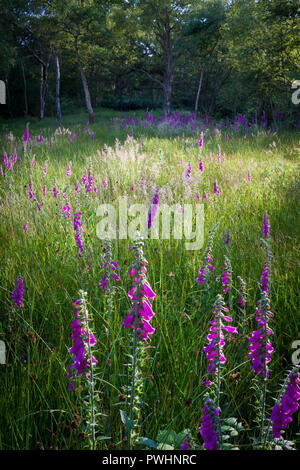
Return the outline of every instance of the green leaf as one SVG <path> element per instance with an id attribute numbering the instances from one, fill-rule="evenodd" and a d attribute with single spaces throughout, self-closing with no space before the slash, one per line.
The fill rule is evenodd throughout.
<path id="1" fill-rule="evenodd" d="M 166 444 L 173 445 L 175 441 L 176 437 L 176 433 L 172 430 L 164 430 L 160 432 L 157 437 L 157 441 L 160 443 L 164 443 Z"/>
<path id="2" fill-rule="evenodd" d="M 157 448 L 160 450 L 174 450 L 174 446 L 167 444 L 160 443 Z"/>
<path id="3" fill-rule="evenodd" d="M 139 439 L 139 443 L 143 445 L 145 445 L 152 448 L 156 448 L 157 450 L 158 446 L 153 440 L 152 440 L 148 438 L 144 437 L 140 437 Z"/>

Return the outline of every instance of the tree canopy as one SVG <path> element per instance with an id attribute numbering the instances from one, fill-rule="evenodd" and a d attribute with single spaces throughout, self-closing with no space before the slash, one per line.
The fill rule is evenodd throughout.
<path id="1" fill-rule="evenodd" d="M 0 0 L 1 18 L 0 79 L 5 81 L 7 90 L 7 106 L 0 109 L 5 117 L 34 115 L 42 119 L 45 115 L 56 116 L 70 112 L 81 106 L 86 106 L 91 124 L 94 119 L 94 107 L 103 106 L 123 110 L 146 108 L 163 108 L 168 113 L 175 109 L 186 109 L 224 116 L 241 113 L 259 116 L 264 110 L 275 123 L 278 112 L 288 112 L 296 121 L 299 110 L 291 101 L 292 83 L 300 77 L 300 25 L 299 20 L 300 0 L 122 0 L 66 0 L 62 2 L 58 0 Z"/>

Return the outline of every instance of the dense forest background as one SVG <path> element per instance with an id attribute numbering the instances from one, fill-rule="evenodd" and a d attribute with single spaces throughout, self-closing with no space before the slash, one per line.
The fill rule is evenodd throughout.
<path id="1" fill-rule="evenodd" d="M 0 107 L 3 118 L 37 116 L 42 119 L 46 116 L 57 116 L 59 122 L 63 115 L 86 107 L 91 124 L 94 119 L 94 109 L 100 106 L 123 110 L 163 108 L 167 113 L 180 108 L 219 117 L 232 117 L 239 113 L 254 119 L 266 119 L 275 126 L 282 120 L 300 127 L 300 110 L 291 100 L 293 80 L 300 79 L 300 49 L 299 0 L 125 0 L 121 1 L 89 0 L 0 0 L 1 11 L 0 22 L 0 77 L 6 84 L 6 105 Z"/>

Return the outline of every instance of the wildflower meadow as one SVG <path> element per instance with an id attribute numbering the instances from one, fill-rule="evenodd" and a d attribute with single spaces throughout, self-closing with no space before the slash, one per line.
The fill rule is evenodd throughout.
<path id="1" fill-rule="evenodd" d="M 0 0 L 0 427 L 0 456 L 32 465 L 40 461 L 78 466 L 121 465 L 127 468 L 149 465 L 203 465 L 203 459 L 230 458 L 231 465 L 248 453 L 260 463 L 264 455 L 278 454 L 282 459 L 300 449 L 300 336 L 299 269 L 300 187 L 299 168 L 300 146 L 300 0 Z"/>
<path id="2" fill-rule="evenodd" d="M 1 309 L 0 338 L 5 347 L 5 362 L 1 363 L 0 449 L 86 449 L 109 450 L 158 449 L 166 450 L 299 449 L 299 404 L 300 400 L 298 263 L 299 135 L 284 127 L 276 131 L 238 116 L 232 122 L 210 120 L 207 115 L 177 112 L 170 116 L 157 112 L 117 113 L 103 109 L 98 112 L 94 126 L 86 124 L 84 113 L 66 117 L 62 126 L 49 117 L 42 121 L 17 121 L 2 125 L 1 140 L 3 151 L 0 182 L 1 200 L 1 258 L 0 291 Z M 98 207 L 107 203 L 118 209 L 120 198 L 126 199 L 128 210 L 138 203 L 147 209 L 146 218 L 138 219 L 135 213 L 128 215 L 127 224 L 136 219 L 136 236 L 119 238 L 122 227 L 117 219 L 116 237 L 97 237 Z M 203 204 L 203 243 L 198 249 L 186 249 L 186 235 L 175 238 L 176 227 L 188 204 L 193 208 Z M 169 238 L 162 238 L 160 231 L 164 208 L 171 206 L 173 211 Z M 157 237 L 150 237 L 155 222 L 158 228 Z"/>

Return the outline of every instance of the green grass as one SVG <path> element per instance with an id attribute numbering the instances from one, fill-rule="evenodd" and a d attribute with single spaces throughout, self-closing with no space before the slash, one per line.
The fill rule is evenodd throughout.
<path id="1" fill-rule="evenodd" d="M 87 291 L 93 330 L 97 339 L 99 411 L 106 415 L 99 418 L 99 434 L 112 438 L 99 444 L 99 448 L 126 448 L 120 410 L 129 408 L 121 403 L 128 382 L 126 364 L 132 336 L 122 325 L 130 305 L 127 294 L 132 284 L 127 270 L 133 262 L 129 239 L 113 242 L 114 259 L 121 265 L 121 282 L 115 284 L 112 313 L 108 315 L 106 297 L 99 286 L 102 276 L 102 246 L 96 235 L 96 207 L 102 203 L 117 203 L 117 197 L 127 195 L 129 203 L 150 202 L 155 184 L 161 188 L 160 201 L 170 204 L 189 202 L 195 205 L 198 191 L 205 210 L 205 241 L 202 250 L 187 251 L 183 240 L 147 240 L 145 247 L 149 281 L 157 295 L 152 307 L 156 313 L 152 323 L 156 330 L 151 339 L 144 373 L 146 378 L 140 434 L 155 440 L 159 431 L 167 427 L 177 432 L 188 428 L 198 444 L 202 442 L 198 432 L 205 389 L 202 384 L 208 365 L 203 349 L 212 315 L 212 306 L 216 296 L 223 288 L 220 280 L 224 267 L 224 254 L 230 258 L 233 270 L 233 307 L 231 312 L 235 324 L 241 328 L 242 320 L 238 302 L 238 275 L 246 281 L 248 294 L 246 337 L 255 329 L 255 308 L 259 295 L 259 283 L 265 259 L 264 247 L 261 241 L 264 212 L 270 214 L 273 260 L 272 282 L 273 344 L 275 351 L 272 357 L 267 408 L 269 414 L 287 367 L 291 366 L 292 342 L 299 339 L 299 210 L 299 136 L 295 132 L 281 131 L 277 133 L 258 132 L 249 137 L 217 135 L 210 131 L 204 138 L 202 154 L 204 172 L 200 175 L 198 137 L 187 132 L 184 141 L 180 135 L 142 129 L 134 130 L 134 142 L 126 141 L 128 130 L 110 129 L 111 119 L 125 114 L 100 109 L 90 130 L 96 134 L 93 140 L 84 131 L 86 116 L 82 113 L 64 118 L 62 126 L 77 133 L 77 141 L 68 143 L 68 135 L 56 136 L 51 149 L 48 141 L 55 131 L 54 120 L 47 117 L 43 123 L 30 119 L 30 140 L 42 133 L 46 140 L 26 155 L 19 151 L 26 122 L 18 120 L 1 124 L 1 144 L 4 151 L 11 152 L 12 141 L 4 135 L 10 130 L 17 140 L 19 157 L 12 171 L 5 170 L 4 176 L 0 176 L 0 261 L 0 339 L 5 341 L 7 349 L 7 365 L 0 365 L 0 449 L 80 449 L 86 446 L 78 426 L 78 416 L 82 413 L 79 393 L 68 391 L 67 372 L 72 360 L 69 350 L 72 344 L 73 301 L 77 299 L 79 288 Z M 254 434 L 255 403 L 251 386 L 254 374 L 248 361 L 248 340 L 240 335 L 237 341 L 227 339 L 222 401 L 223 417 L 236 416 L 246 427 L 240 442 L 249 442 Z M 220 224 L 214 241 L 213 262 L 215 267 L 208 296 L 196 282 L 210 231 L 218 220 Z M 73 218 L 76 206 L 82 213 L 85 254 L 80 260 L 74 239 Z M 16 309 L 11 299 L 15 280 L 20 273 L 24 279 L 24 301 L 21 309 Z M 99 194 L 85 192 L 80 179 L 90 166 Z M 37 210 L 36 200 L 29 200 L 28 193 L 33 154 L 36 160 L 32 178 L 34 191 L 41 202 L 41 211 Z M 62 215 L 63 193 L 70 201 L 73 216 L 70 220 Z M 286 435 L 294 440 L 300 419 L 296 416 Z M 186 184 L 184 175 L 191 161 L 193 182 Z M 146 196 L 138 185 L 142 174 L 147 181 Z M 226 228 L 232 239 L 228 247 L 223 243 Z M 212 194 L 214 180 L 222 190 L 219 195 Z M 226 161 L 217 163 L 218 144 Z M 56 200 L 53 196 L 54 182 L 61 192 Z M 45 159 L 48 169 L 45 184 L 42 180 Z M 66 177 L 66 167 L 72 161 L 72 176 Z M 77 197 L 74 187 L 77 180 L 82 188 Z M 207 188 L 211 192 L 207 202 L 202 199 Z M 46 197 L 41 196 L 44 183 L 47 187 Z M 106 177 L 109 185 L 106 191 L 102 184 Z M 132 182 L 137 186 L 134 192 L 129 189 Z M 28 233 L 22 228 L 27 221 Z M 250 170 L 251 182 L 246 178 Z M 83 134 L 78 138 L 79 127 Z"/>

